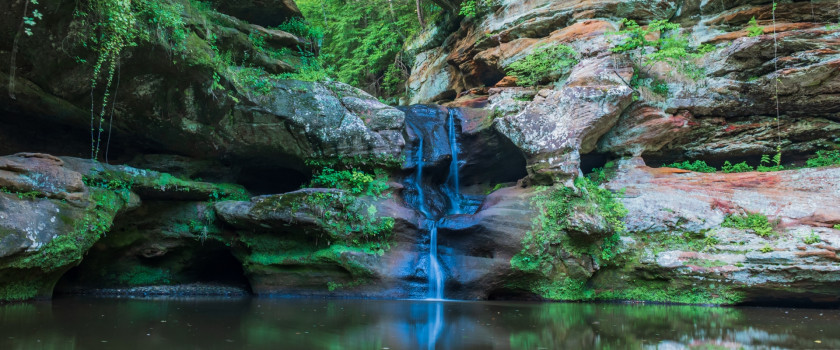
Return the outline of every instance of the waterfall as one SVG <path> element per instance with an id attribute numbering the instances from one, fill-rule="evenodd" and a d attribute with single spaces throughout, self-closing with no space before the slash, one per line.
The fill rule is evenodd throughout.
<path id="1" fill-rule="evenodd" d="M 458 156 L 459 148 L 457 142 L 457 134 L 455 130 L 455 109 L 449 109 L 448 114 L 448 134 L 450 149 L 450 153 L 452 158 L 449 169 L 449 173 L 447 179 L 447 185 L 444 192 L 448 197 L 450 204 L 449 214 L 458 214 L 462 213 L 459 186 L 459 165 Z"/>
<path id="2" fill-rule="evenodd" d="M 437 222 L 433 221 L 429 230 L 430 238 L 430 242 L 429 259 L 430 263 L 429 274 L 429 299 L 440 300 L 444 299 L 443 293 L 444 285 L 444 279 L 445 277 L 438 258 L 437 249 Z"/>
<path id="3" fill-rule="evenodd" d="M 438 227 L 444 216 L 464 213 L 460 191 L 459 170 L 459 147 L 456 126 L 457 110 L 453 109 L 446 110 L 436 106 L 414 106 L 405 110 L 407 125 L 416 136 L 416 150 L 410 154 L 415 167 L 414 174 L 406 179 L 406 184 L 415 190 L 414 197 L 409 200 L 424 219 L 421 225 L 429 233 L 428 266 L 427 270 L 428 284 L 427 300 L 443 300 L 446 275 L 438 253 Z M 434 174 L 440 174 L 440 170 L 447 170 L 445 182 L 434 187 L 429 186 L 430 182 L 441 181 Z M 427 166 L 433 170 L 430 178 L 424 179 L 424 170 Z M 446 154 L 451 157 L 448 169 L 443 168 Z"/>

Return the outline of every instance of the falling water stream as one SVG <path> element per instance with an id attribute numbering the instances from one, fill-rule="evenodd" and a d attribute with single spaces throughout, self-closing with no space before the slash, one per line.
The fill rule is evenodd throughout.
<path id="1" fill-rule="evenodd" d="M 413 202 L 416 210 L 424 217 L 421 226 L 428 232 L 429 242 L 427 274 L 428 282 L 428 290 L 425 300 L 434 302 L 428 305 L 428 321 L 427 325 L 428 349 L 434 349 L 443 329 L 443 306 L 446 275 L 440 259 L 438 245 L 438 228 L 442 220 L 448 215 L 455 215 L 465 213 L 460 192 L 459 169 L 459 155 L 458 134 L 456 128 L 457 109 L 445 109 L 447 118 L 443 119 L 443 110 L 435 106 L 417 106 L 407 110 L 407 125 L 416 136 L 416 151 L 412 154 L 415 170 L 409 181 L 416 192 Z M 448 151 L 450 160 L 445 180 L 443 184 L 434 184 L 435 174 L 426 174 L 423 169 L 429 166 L 433 169 L 439 168 L 441 158 Z M 428 164 L 428 156 L 437 157 L 438 164 Z M 449 148 L 444 148 L 445 143 Z M 424 174 L 430 177 L 424 178 Z"/>

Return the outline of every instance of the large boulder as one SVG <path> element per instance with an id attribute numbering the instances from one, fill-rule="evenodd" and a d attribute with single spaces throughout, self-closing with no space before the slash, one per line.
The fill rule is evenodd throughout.
<path id="1" fill-rule="evenodd" d="M 580 155 L 591 152 L 595 149 L 597 140 L 615 125 L 624 109 L 632 102 L 633 90 L 624 84 L 632 74 L 632 70 L 626 68 L 618 71 L 611 67 L 609 58 L 603 58 L 586 60 L 578 64 L 572 72 L 565 86 L 558 90 L 545 91 L 519 113 L 499 118 L 495 127 L 525 153 L 528 163 L 529 174 L 536 183 L 548 183 L 567 180 L 580 174 Z"/>

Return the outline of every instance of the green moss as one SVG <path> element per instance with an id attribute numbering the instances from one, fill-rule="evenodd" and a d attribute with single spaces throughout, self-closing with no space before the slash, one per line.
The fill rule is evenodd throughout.
<path id="1" fill-rule="evenodd" d="M 610 263 L 616 256 L 616 246 L 620 239 L 620 235 L 626 230 L 622 220 L 627 212 L 623 205 L 612 192 L 599 186 L 587 178 L 578 178 L 575 182 L 576 189 L 566 187 L 546 189 L 544 193 L 536 196 L 532 203 L 539 214 L 532 223 L 532 229 L 527 232 L 522 242 L 524 249 L 511 260 L 511 266 L 515 269 L 527 272 L 537 272 L 548 277 L 556 264 L 561 261 L 565 252 L 577 256 L 588 255 L 604 264 Z M 575 210 L 584 210 L 595 216 L 599 216 L 606 221 L 612 234 L 605 238 L 595 242 L 580 242 L 570 239 L 567 233 L 570 218 Z"/>
<path id="2" fill-rule="evenodd" d="M 728 305 L 738 303 L 744 299 L 744 295 L 724 285 L 712 283 L 703 285 L 690 285 L 675 281 L 638 281 L 631 284 L 628 288 L 601 290 L 596 293 L 596 300 L 628 300 L 673 303 L 690 304 Z"/>
<path id="3" fill-rule="evenodd" d="M 77 263 L 88 249 L 104 234 L 110 229 L 117 211 L 123 207 L 125 203 L 122 198 L 112 191 L 97 189 L 92 189 L 89 199 L 89 204 L 82 220 L 78 221 L 71 232 L 54 238 L 36 253 L 11 263 L 7 266 L 21 269 L 32 268 L 38 268 L 44 271 L 52 271 L 62 267 Z"/>
<path id="4" fill-rule="evenodd" d="M 343 268 L 355 277 L 369 277 L 374 273 L 358 259 L 369 257 L 375 257 L 383 254 L 384 250 L 376 245 L 371 244 L 358 246 L 349 246 L 338 244 L 332 244 L 325 248 L 318 248 L 307 242 L 279 238 L 269 234 L 256 234 L 241 238 L 250 251 L 243 260 L 246 266 L 254 265 L 271 266 L 298 266 L 330 264 L 339 266 Z"/>

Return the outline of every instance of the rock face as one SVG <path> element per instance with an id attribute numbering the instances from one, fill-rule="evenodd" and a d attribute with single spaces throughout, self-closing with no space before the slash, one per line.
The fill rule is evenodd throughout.
<path id="1" fill-rule="evenodd" d="M 60 158 L 43 154 L 24 153 L 0 158 L 0 245 L 0 256 L 3 262 L 0 266 L 0 299 L 16 300 L 51 296 L 56 283 L 67 270 L 78 264 L 89 249 L 104 235 L 108 234 L 115 217 L 140 207 L 141 197 L 176 200 L 190 198 L 210 199 L 214 193 L 217 198 L 246 195 L 244 190 L 236 186 L 221 186 L 178 179 L 169 175 L 122 166 L 111 166 L 75 158 Z"/>
<path id="2" fill-rule="evenodd" d="M 400 298 L 419 297 L 420 293 L 415 291 L 418 278 L 414 276 L 418 258 L 415 239 L 417 235 L 418 214 L 389 199 L 357 198 L 343 191 L 331 189 L 306 189 L 279 195 L 257 196 L 246 202 L 231 201 L 216 203 L 215 208 L 221 220 L 238 232 L 233 252 L 242 263 L 253 292 L 262 295 L 334 295 Z M 391 219 L 396 238 L 375 237 L 374 233 L 364 228 L 357 231 L 358 225 L 382 222 Z M 367 213 L 362 222 L 355 222 L 356 206 L 364 208 Z M 379 243 L 390 242 L 387 247 Z"/>
<path id="3" fill-rule="evenodd" d="M 701 4 L 688 1 L 594 1 L 572 2 L 540 1 L 502 1 L 481 17 L 464 19 L 444 42 L 419 54 L 408 83 L 412 103 L 425 103 L 455 95 L 460 96 L 453 104 L 471 103 L 483 89 L 490 95 L 488 109 L 497 117 L 495 126 L 526 153 L 531 180 L 542 183 L 566 179 L 577 175 L 581 156 L 594 152 L 620 157 L 641 155 L 655 164 L 687 159 L 703 159 L 720 166 L 726 159 L 757 161 L 760 155 L 774 153 L 778 146 L 789 160 L 799 160 L 834 141 L 839 116 L 837 53 L 837 7 L 824 5 L 814 12 L 808 3 L 778 3 L 774 25 L 770 0 L 744 6 L 740 3 Z M 641 67 L 647 76 L 663 84 L 655 94 L 648 83 L 631 82 L 634 68 L 625 54 L 612 54 L 609 32 L 617 31 L 624 17 L 645 24 L 658 19 L 671 19 L 690 40 L 690 45 L 711 44 L 716 48 L 701 58 L 692 59 L 703 73 L 697 81 L 673 72 L 674 68 L 664 64 Z M 515 78 L 508 76 L 510 65 L 542 47 L 561 44 L 570 46 L 580 58 L 568 79 L 556 81 L 555 87 L 523 94 L 521 88 L 512 87 Z M 748 37 L 745 27 L 754 15 L 765 34 Z M 781 117 L 776 121 L 776 93 Z"/>
<path id="4" fill-rule="evenodd" d="M 840 210 L 824 203 L 834 203 L 840 195 L 840 168 L 807 169 L 766 173 L 702 174 L 664 168 L 656 169 L 647 167 L 637 161 L 625 162 L 615 179 L 606 184 L 608 188 L 624 191 L 623 203 L 629 211 L 625 221 L 633 242 L 629 244 L 628 253 L 635 251 L 639 261 L 627 264 L 635 270 L 631 276 L 640 279 L 649 276 L 668 281 L 673 285 L 701 285 L 711 283 L 726 286 L 746 300 L 761 301 L 790 298 L 810 299 L 814 301 L 839 301 L 836 287 L 840 282 L 836 252 L 840 239 L 840 230 L 834 228 L 840 221 Z M 749 214 L 765 215 L 776 228 L 766 236 L 760 236 L 756 229 L 723 227 L 725 218 L 743 216 Z M 605 273 L 603 281 L 595 277 L 596 288 L 620 288 L 620 284 Z M 623 277 L 628 284 L 639 283 L 628 277 Z M 691 245 L 691 240 L 702 241 Z M 673 243 L 682 240 L 685 244 Z"/>
<path id="5" fill-rule="evenodd" d="M 700 159 L 718 167 L 725 161 L 758 163 L 761 156 L 781 151 L 784 164 L 798 166 L 817 150 L 836 149 L 840 130 L 840 30 L 835 25 L 840 9 L 824 1 L 779 3 L 773 14 L 771 1 L 513 1 L 499 1 L 477 19 L 448 16 L 405 48 L 417 56 L 408 85 L 411 103 L 445 102 L 447 106 L 417 105 L 396 109 L 344 83 L 293 81 L 302 58 L 291 51 L 307 41 L 270 27 L 300 14 L 292 1 L 213 1 L 214 10 L 194 2 L 162 1 L 160 9 L 181 20 L 154 27 L 159 36 L 142 37 L 119 52 L 107 100 L 102 78 L 92 90 L 93 67 L 100 57 L 76 45 L 86 28 L 69 2 L 41 0 L 45 19 L 16 41 L 19 16 L 0 20 L 0 56 L 9 59 L 14 74 L 0 73 L 0 155 L 0 183 L 0 301 L 49 297 L 55 288 L 67 292 L 132 293 L 191 290 L 283 295 L 414 298 L 430 296 L 432 276 L 444 275 L 444 297 L 470 299 L 628 300 L 722 304 L 788 301 L 840 303 L 840 208 L 840 166 L 767 172 L 701 173 L 658 167 L 669 162 Z M 678 25 L 692 47 L 708 44 L 708 52 L 685 58 L 701 73 L 695 79 L 665 63 L 641 66 L 628 55 L 612 52 L 611 32 L 621 29 L 624 17 L 645 25 L 665 17 Z M 571 47 L 575 62 L 567 71 L 548 72 L 542 86 L 516 86 L 525 81 L 510 74 L 511 65 L 550 44 Z M 763 28 L 761 35 L 749 36 L 744 28 L 753 16 Z M 23 2 L 0 1 L 7 13 L 22 13 Z M 143 12 L 133 7 L 126 15 L 140 20 L 137 30 L 147 30 Z M 87 159 L 99 144 L 100 158 L 130 165 L 112 165 Z M 437 5 L 456 12 L 461 2 L 440 0 Z M 358 184 L 383 183 L 377 191 L 360 190 Z M 316 183 L 330 188 L 300 188 Z"/>
<path id="6" fill-rule="evenodd" d="M 304 41 L 291 34 L 277 30 L 269 30 L 208 9 L 192 7 L 191 3 L 174 1 L 161 4 L 184 10 L 177 13 L 182 26 L 170 30 L 181 30 L 186 37 L 180 47 L 168 41 L 138 40 L 136 48 L 126 48 L 119 58 L 120 71 L 114 74 L 113 99 L 109 98 L 100 143 L 102 156 L 109 150 L 110 158 L 126 161 L 137 155 L 154 152 L 184 155 L 199 159 L 219 158 L 243 166 L 264 166 L 277 163 L 288 169 L 304 170 L 304 159 L 315 157 L 352 156 L 374 154 L 398 156 L 402 149 L 403 114 L 362 91 L 337 82 L 315 83 L 280 79 L 277 74 L 293 71 L 300 58 L 292 54 Z M 96 62 L 98 58 L 77 42 L 77 28 L 85 28 L 78 18 L 73 18 L 73 4 L 48 1 L 40 5 L 53 9 L 42 24 L 34 28 L 32 36 L 19 41 L 14 51 L 12 45 L 18 23 L 11 20 L 0 22 L 6 34 L 0 40 L 4 52 L 16 52 L 17 72 L 13 79 L 2 74 L 3 129 L 0 133 L 0 154 L 24 151 L 42 151 L 57 155 L 91 157 L 91 140 L 83 137 L 90 132 L 92 119 L 98 120 L 99 108 L 91 105 L 103 102 L 100 90 L 91 91 L 92 70 L 89 65 L 74 63 L 53 48 L 64 46 L 81 60 Z M 292 1 L 271 3 L 235 3 L 243 8 L 256 11 L 261 5 L 272 10 L 259 13 L 279 20 L 271 11 L 299 14 Z M 10 13 L 23 12 L 22 3 L 7 1 L 0 4 Z M 38 129 L 42 124 L 54 138 L 45 137 Z M 143 13 L 131 13 L 141 21 Z"/>

